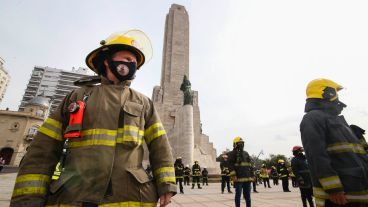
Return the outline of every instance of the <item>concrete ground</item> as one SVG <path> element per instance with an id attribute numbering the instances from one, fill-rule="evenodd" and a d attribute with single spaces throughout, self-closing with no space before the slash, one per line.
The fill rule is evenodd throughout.
<path id="1" fill-rule="evenodd" d="M 235 206 L 234 201 L 234 194 L 229 194 L 227 193 L 221 194 L 220 189 L 220 183 L 210 183 L 209 186 L 204 186 L 203 189 L 191 189 L 191 186 L 185 186 L 184 189 L 185 194 L 178 194 L 172 198 L 172 202 L 168 207 L 228 207 Z M 302 207 L 299 191 L 299 189 L 290 187 L 291 193 L 286 193 L 282 192 L 282 188 L 280 185 L 265 189 L 262 185 L 258 185 L 257 189 L 259 193 L 251 193 L 252 207 Z M 8 207 L 15 180 L 16 173 L 0 173 L 0 207 Z M 245 207 L 245 202 L 243 198 L 240 205 Z M 233 187 L 232 190 L 234 192 Z"/>

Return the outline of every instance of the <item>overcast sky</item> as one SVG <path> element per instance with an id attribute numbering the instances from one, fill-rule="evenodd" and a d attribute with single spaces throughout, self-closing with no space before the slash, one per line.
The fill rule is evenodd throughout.
<path id="1" fill-rule="evenodd" d="M 304 113 L 305 87 L 310 80 L 322 77 L 332 79 L 347 88 L 340 95 L 340 99 L 349 106 L 343 113 L 349 123 L 354 123 L 368 130 L 367 70 L 368 66 L 368 1 L 316 0 L 303 1 L 299 0 L 220 0 L 174 1 L 114 0 L 108 1 L 82 0 L 78 1 L 70 0 L 59 1 L 39 0 L 0 0 L 0 56 L 6 61 L 5 66 L 11 76 L 11 81 L 4 99 L 0 106 L 1 110 L 7 107 L 13 110 L 17 110 L 34 66 L 38 65 L 70 70 L 74 67 L 86 67 L 84 60 L 86 55 L 98 46 L 98 42 L 114 32 L 135 28 L 143 30 L 151 39 L 154 49 L 153 59 L 138 72 L 132 87 L 151 97 L 153 87 L 160 84 L 163 40 L 165 17 L 172 3 L 184 5 L 189 13 L 190 29 L 190 78 L 193 90 L 199 91 L 199 102 L 204 133 L 208 135 L 219 153 L 226 148 L 231 148 L 233 136 L 242 136 L 245 140 L 246 150 L 252 154 L 257 154 L 263 149 L 266 155 L 272 153 L 279 153 L 290 156 L 292 146 L 300 144 L 299 124 Z"/>

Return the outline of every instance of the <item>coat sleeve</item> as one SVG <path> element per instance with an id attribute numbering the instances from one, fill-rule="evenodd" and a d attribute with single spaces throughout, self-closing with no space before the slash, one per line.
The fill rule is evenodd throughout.
<path id="1" fill-rule="evenodd" d="M 62 112 L 65 106 L 66 98 L 59 106 L 56 111 L 47 118 L 39 129 L 34 139 L 31 143 L 20 165 L 19 171 L 16 180 L 10 204 L 11 207 L 25 207 L 31 206 L 40 207 L 45 205 L 46 200 L 51 177 L 60 158 L 64 142 L 63 135 L 63 130 L 65 126 L 63 124 L 65 120 L 64 116 Z"/>
<path id="2" fill-rule="evenodd" d="M 144 137 L 148 147 L 149 153 L 149 159 L 153 170 L 153 174 L 156 181 L 159 196 L 163 195 L 167 193 L 171 193 L 176 194 L 176 184 L 175 172 L 170 144 L 169 144 L 167 136 L 159 117 L 157 112 L 154 107 L 154 106 L 151 100 L 145 117 L 146 120 Z"/>
<path id="3" fill-rule="evenodd" d="M 309 163 L 310 170 L 312 175 L 315 175 L 325 192 L 330 193 L 339 192 L 343 191 L 343 187 L 339 177 L 336 171 L 332 168 L 330 159 L 326 149 L 326 131 L 327 131 L 324 119 L 316 114 L 313 116 L 307 113 L 304 117 L 300 127 L 303 146 L 305 150 L 307 159 Z"/>
<path id="4" fill-rule="evenodd" d="M 236 156 L 234 152 L 235 151 L 231 151 L 228 156 L 229 169 L 230 173 L 229 176 L 236 176 L 235 164 L 236 160 Z"/>

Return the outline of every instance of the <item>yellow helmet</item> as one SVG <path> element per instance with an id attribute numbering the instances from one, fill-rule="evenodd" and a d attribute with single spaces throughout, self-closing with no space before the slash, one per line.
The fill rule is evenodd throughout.
<path id="1" fill-rule="evenodd" d="M 280 159 L 279 158 L 278 163 L 284 163 L 284 160 Z"/>
<path id="2" fill-rule="evenodd" d="M 233 139 L 233 144 L 235 144 L 239 142 L 244 142 L 242 138 L 238 136 Z"/>
<path id="3" fill-rule="evenodd" d="M 136 56 L 137 60 L 137 70 L 143 65 L 145 61 L 150 59 L 152 56 L 152 47 L 151 43 L 149 39 L 145 34 L 145 33 L 139 30 L 130 30 L 123 32 L 115 33 L 111 35 L 106 39 L 100 42 L 101 46 L 89 53 L 86 58 L 86 62 L 87 66 L 95 72 L 98 73 L 97 64 L 104 59 L 103 53 L 108 52 L 112 53 L 121 50 L 127 50 L 131 52 Z"/>
<path id="4" fill-rule="evenodd" d="M 335 101 L 338 97 L 337 92 L 344 88 L 340 85 L 331 80 L 325 79 L 317 79 L 310 81 L 308 85 L 306 91 L 307 98 L 313 98 L 322 99 L 330 101 Z"/>

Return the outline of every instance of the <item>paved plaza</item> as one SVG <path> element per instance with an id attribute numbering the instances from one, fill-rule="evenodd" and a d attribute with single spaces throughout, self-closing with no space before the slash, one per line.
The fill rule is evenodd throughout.
<path id="1" fill-rule="evenodd" d="M 203 189 L 191 189 L 191 186 L 185 186 L 184 188 L 185 194 L 179 194 L 174 197 L 171 204 L 168 206 L 173 207 L 230 207 L 234 206 L 234 194 L 230 194 L 226 193 L 222 194 L 220 192 L 220 183 L 210 183 L 209 186 L 204 186 Z M 262 186 L 258 184 L 257 189 L 260 193 L 251 193 L 252 201 L 252 207 L 300 207 L 302 206 L 300 198 L 299 189 L 297 188 L 289 188 L 293 192 L 287 193 L 283 193 L 280 185 L 267 190 Z M 0 173 L 0 207 L 8 207 L 15 180 L 16 173 Z M 245 207 L 245 202 L 243 198 L 241 205 Z"/>

